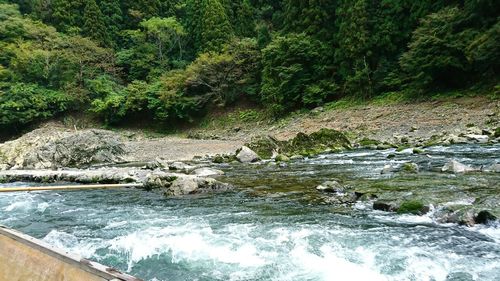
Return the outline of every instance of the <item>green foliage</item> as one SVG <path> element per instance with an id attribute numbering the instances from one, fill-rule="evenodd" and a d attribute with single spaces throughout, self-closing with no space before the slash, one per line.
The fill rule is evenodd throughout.
<path id="1" fill-rule="evenodd" d="M 82 31 L 83 35 L 91 38 L 102 44 L 109 43 L 110 39 L 104 24 L 104 17 L 100 9 L 96 4 L 95 0 L 86 0 L 86 2 L 83 14 L 83 24 Z"/>
<path id="2" fill-rule="evenodd" d="M 34 84 L 17 83 L 1 87 L 0 89 L 0 128 L 11 128 L 52 117 L 55 115 L 68 109 L 72 101 L 64 93 L 47 89 Z"/>
<path id="3" fill-rule="evenodd" d="M 457 7 L 444 9 L 423 19 L 420 27 L 415 30 L 408 51 L 401 58 L 400 62 L 402 69 L 409 75 L 410 86 L 419 89 L 425 89 L 431 86 L 445 86 L 459 83 L 463 81 L 462 76 L 467 69 L 467 60 L 464 52 L 467 45 L 467 40 L 460 40 L 460 35 L 454 32 L 461 16 L 461 12 Z"/>
<path id="4" fill-rule="evenodd" d="M 181 121 L 191 121 L 216 107 L 222 107 L 237 103 L 257 102 L 276 116 L 325 104 L 331 109 L 359 105 L 369 99 L 375 104 L 402 102 L 409 97 L 432 99 L 438 93 L 448 96 L 498 85 L 500 62 L 500 5 L 494 0 L 424 0 L 420 1 L 404 0 L 313 0 L 309 1 L 291 0 L 280 1 L 262 0 L 51 0 L 0 0 L 0 82 L 5 93 L 17 85 L 32 89 L 25 92 L 35 94 L 43 92 L 58 93 L 74 102 L 66 109 L 92 112 L 110 124 L 123 122 L 136 117 L 165 124 Z M 493 98 L 499 94 L 495 87 Z"/>
<path id="5" fill-rule="evenodd" d="M 268 104 L 276 115 L 281 115 L 290 110 L 298 108 L 302 106 L 315 106 L 323 102 L 327 96 L 332 95 L 336 88 L 334 84 L 326 79 L 327 72 L 323 63 L 325 58 L 325 53 L 327 49 L 321 42 L 304 34 L 290 34 L 286 36 L 280 36 L 274 39 L 263 51 L 263 65 L 262 98 L 264 103 Z"/>

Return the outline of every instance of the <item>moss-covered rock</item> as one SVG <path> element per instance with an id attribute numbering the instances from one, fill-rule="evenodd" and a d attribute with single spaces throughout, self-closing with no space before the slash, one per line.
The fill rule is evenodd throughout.
<path id="1" fill-rule="evenodd" d="M 270 136 L 263 136 L 259 137 L 253 138 L 251 142 L 246 144 L 246 146 L 258 154 L 261 159 L 270 159 L 278 150 L 279 152 L 280 142 L 274 138 Z"/>
<path id="2" fill-rule="evenodd" d="M 402 166 L 402 171 L 406 173 L 411 173 L 415 174 L 419 172 L 419 168 L 417 164 L 413 163 L 404 163 Z"/>
<path id="3" fill-rule="evenodd" d="M 498 127 L 495 129 L 494 136 L 495 138 L 499 138 L 500 136 L 500 127 Z"/>
<path id="4" fill-rule="evenodd" d="M 285 155 L 281 154 L 280 154 L 276 156 L 275 161 L 278 162 L 289 162 L 290 160 L 290 158 Z"/>
<path id="5" fill-rule="evenodd" d="M 338 131 L 324 128 L 317 132 L 307 135 L 303 133 L 299 133 L 295 138 L 287 142 L 284 142 L 281 148 L 281 152 L 286 155 L 291 155 L 298 154 L 306 156 L 316 155 L 328 150 L 334 152 L 352 148 L 351 144 L 345 135 Z"/>
<path id="6" fill-rule="evenodd" d="M 288 141 L 279 141 L 270 136 L 254 138 L 251 142 L 246 144 L 247 147 L 254 151 L 263 159 L 270 159 L 277 153 L 290 157 L 296 155 L 301 155 L 307 157 L 319 154 L 327 151 L 332 152 L 336 152 L 351 148 L 351 144 L 345 135 L 338 131 L 330 129 L 322 129 L 319 131 L 308 135 L 300 132 L 296 137 Z"/>
<path id="7" fill-rule="evenodd" d="M 424 214 L 428 212 L 428 208 L 420 201 L 416 200 L 408 200 L 410 201 L 406 201 L 402 202 L 397 210 L 397 213 L 402 214 L 411 214 L 420 215 Z"/>

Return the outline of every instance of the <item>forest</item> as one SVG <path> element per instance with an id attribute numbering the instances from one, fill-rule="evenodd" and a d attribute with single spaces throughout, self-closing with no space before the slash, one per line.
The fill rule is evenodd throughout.
<path id="1" fill-rule="evenodd" d="M 402 92 L 415 97 L 424 98 L 432 93 L 484 88 L 494 91 L 499 89 L 500 51 L 500 2 L 496 0 L 307 0 L 74 0 L 0 0 L 0 131 L 17 131 L 34 122 L 76 112 L 90 115 L 111 126 L 138 119 L 168 127 L 175 124 L 192 122 L 214 109 L 227 107 L 243 102 L 264 108 L 277 118 L 299 109 L 310 109 L 346 97 L 366 99 L 392 92 Z"/>

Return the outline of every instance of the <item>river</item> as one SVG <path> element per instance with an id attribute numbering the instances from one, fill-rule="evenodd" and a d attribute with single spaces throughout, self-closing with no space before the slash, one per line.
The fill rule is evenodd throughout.
<path id="1" fill-rule="evenodd" d="M 419 155 L 409 152 L 356 150 L 345 153 L 325 155 L 310 159 L 299 160 L 283 165 L 266 163 L 247 165 L 239 164 L 215 165 L 227 173 L 220 180 L 237 185 L 237 189 L 231 192 L 194 197 L 164 198 L 155 193 L 132 189 L 0 194 L 0 223 L 41 239 L 57 247 L 73 252 L 147 280 L 380 280 L 500 280 L 500 225 L 496 223 L 471 227 L 438 223 L 432 216 L 440 206 L 459 201 L 473 205 L 469 199 L 477 194 L 486 197 L 481 202 L 488 206 L 498 207 L 500 174 L 478 173 L 462 175 L 444 174 L 438 170 L 451 158 L 476 167 L 489 165 L 500 161 L 500 146 L 468 146 L 430 147 Z M 361 202 L 349 207 L 332 204 L 327 194 L 320 193 L 313 188 L 321 182 L 333 178 L 340 179 L 344 184 L 368 188 L 372 186 L 405 187 L 390 191 L 392 195 L 423 198 L 424 193 L 431 198 L 431 212 L 422 216 L 398 214 L 372 210 L 370 202 Z M 418 175 L 380 175 L 380 169 L 387 164 L 399 165 L 409 161 L 417 163 L 422 169 Z M 395 154 L 395 158 L 387 159 L 389 154 Z M 26 185 L 21 182 L 9 185 Z"/>

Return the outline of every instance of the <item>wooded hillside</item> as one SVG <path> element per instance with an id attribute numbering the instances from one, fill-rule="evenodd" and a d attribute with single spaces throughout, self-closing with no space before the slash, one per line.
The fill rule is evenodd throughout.
<path id="1" fill-rule="evenodd" d="M 75 111 L 96 115 L 109 125 L 126 122 L 130 118 L 161 122 L 168 126 L 174 122 L 188 122 L 204 115 L 210 108 L 227 106 L 241 100 L 249 101 L 267 108 L 277 117 L 299 108 L 312 108 L 346 96 L 368 98 L 390 92 L 404 92 L 421 98 L 437 91 L 450 91 L 482 87 L 498 88 L 500 56 L 500 2 L 495 0 L 446 1 L 442 0 L 283 0 L 122 0 L 0 0 L 0 130 L 17 130 L 32 122 Z"/>

